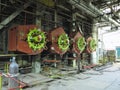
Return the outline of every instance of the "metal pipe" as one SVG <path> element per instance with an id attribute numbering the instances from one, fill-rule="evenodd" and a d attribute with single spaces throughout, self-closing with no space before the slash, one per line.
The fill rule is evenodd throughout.
<path id="1" fill-rule="evenodd" d="M 71 11 L 67 8 L 61 5 L 56 5 L 57 7 L 66 11 L 70 12 Z"/>
<path id="2" fill-rule="evenodd" d="M 120 28 L 120 24 L 111 18 L 109 17 L 104 13 L 98 9 L 93 5 L 90 3 L 89 4 L 90 9 L 94 10 L 94 11 L 100 15 L 102 15 L 102 18 L 108 21 L 109 21 L 116 26 L 119 26 Z"/>
<path id="3" fill-rule="evenodd" d="M 88 6 L 85 5 L 81 2 L 79 3 L 73 0 L 69 0 L 68 2 L 73 5 L 77 8 L 82 10 L 86 12 L 88 14 L 94 17 L 98 16 L 99 14 L 99 16 L 102 15 L 102 18 L 110 22 L 116 26 L 120 26 L 120 24 L 111 18 L 109 17 L 101 11 L 95 7 L 95 6 L 90 3 L 89 4 Z"/>
<path id="4" fill-rule="evenodd" d="M 86 17 L 78 13 L 76 13 L 76 16 L 80 17 L 84 19 L 88 19 Z"/>
<path id="5" fill-rule="evenodd" d="M 94 17 L 98 16 L 94 13 L 90 11 L 88 7 L 81 3 L 79 3 L 73 0 L 69 0 L 68 3 L 69 3 L 77 8 L 82 10 L 86 12 L 88 14 Z"/>

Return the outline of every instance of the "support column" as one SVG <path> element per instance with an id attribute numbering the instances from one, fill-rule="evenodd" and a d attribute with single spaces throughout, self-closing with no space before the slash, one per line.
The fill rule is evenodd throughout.
<path id="1" fill-rule="evenodd" d="M 36 18 L 36 24 L 41 30 L 42 26 L 41 21 L 41 16 L 40 16 Z M 36 11 L 36 15 L 40 15 L 42 13 L 40 11 Z M 37 5 L 37 10 L 39 10 L 39 5 Z"/>
<path id="2" fill-rule="evenodd" d="M 96 21 L 94 19 L 93 22 L 92 32 L 92 36 L 97 42 L 98 40 L 98 27 L 96 25 Z M 92 52 L 91 55 L 91 64 L 98 64 L 99 63 L 98 58 L 98 48 L 96 48 L 96 51 Z"/>
<path id="3" fill-rule="evenodd" d="M 57 9 L 55 9 L 54 16 L 55 26 L 54 26 L 56 29 L 57 25 Z"/>
<path id="4" fill-rule="evenodd" d="M 73 29 L 72 27 L 72 32 L 73 32 L 77 31 L 74 29 L 76 29 L 75 26 L 76 28 L 75 24 L 76 18 L 75 8 L 76 7 L 72 6 L 72 11 L 73 9 L 72 14 L 72 18 L 73 24 L 72 22 Z"/>
<path id="5" fill-rule="evenodd" d="M 41 58 L 40 53 L 39 55 L 33 56 L 32 61 L 32 65 L 33 69 L 32 67 L 32 72 L 35 73 L 39 74 L 40 73 L 42 69 L 41 68 Z"/>
<path id="6" fill-rule="evenodd" d="M 39 54 L 34 57 L 34 60 L 32 60 L 33 71 L 34 73 L 40 73 L 41 72 L 41 55 Z M 36 18 L 36 24 L 40 30 L 41 30 L 42 27 L 42 24 L 41 24 L 41 17 L 38 17 Z M 40 11 L 37 11 L 37 10 L 39 10 L 39 4 L 37 4 L 37 9 L 36 9 L 36 13 L 37 15 L 40 15 L 41 12 Z M 33 62 L 34 61 L 34 62 Z"/>
<path id="7" fill-rule="evenodd" d="M 0 14 L 2 11 L 1 6 L 3 5 L 0 4 Z M 1 16 L 0 18 L 0 23 L 1 21 Z M 0 1 L 1 4 L 1 0 Z"/>

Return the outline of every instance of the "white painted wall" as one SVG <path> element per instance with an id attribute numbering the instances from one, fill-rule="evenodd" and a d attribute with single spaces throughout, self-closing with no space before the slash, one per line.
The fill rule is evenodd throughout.
<path id="1" fill-rule="evenodd" d="M 113 32 L 107 32 L 111 30 L 111 27 L 102 27 L 104 28 L 99 28 L 98 33 L 98 38 L 100 39 L 100 43 L 99 47 L 101 47 L 105 50 L 115 50 L 116 45 L 117 46 L 120 46 L 120 29 L 116 31 L 115 29 Z"/>

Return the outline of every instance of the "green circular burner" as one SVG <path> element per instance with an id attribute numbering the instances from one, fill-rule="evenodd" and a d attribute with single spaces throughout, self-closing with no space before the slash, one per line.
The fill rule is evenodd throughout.
<path id="1" fill-rule="evenodd" d="M 81 38 L 78 38 L 77 42 L 77 46 L 80 51 L 82 52 L 85 48 L 86 44 L 85 39 L 84 37 L 79 37 Z"/>
<path id="2" fill-rule="evenodd" d="M 64 51 L 68 50 L 69 46 L 69 38 L 67 34 L 63 34 L 59 36 L 58 41 L 58 45 L 61 50 Z"/>
<path id="3" fill-rule="evenodd" d="M 96 50 L 97 44 L 95 40 L 96 39 L 91 39 L 90 43 L 90 47 L 91 51 L 95 51 Z"/>
<path id="4" fill-rule="evenodd" d="M 46 43 L 46 36 L 44 32 L 39 30 L 35 28 L 33 29 L 31 29 L 27 36 L 27 40 L 29 47 L 33 49 L 34 50 L 39 50 L 44 48 Z"/>

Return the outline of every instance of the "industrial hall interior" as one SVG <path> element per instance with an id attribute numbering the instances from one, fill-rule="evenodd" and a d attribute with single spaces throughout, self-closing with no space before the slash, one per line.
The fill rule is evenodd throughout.
<path id="1" fill-rule="evenodd" d="M 0 90 L 120 90 L 120 0 L 0 0 Z"/>

